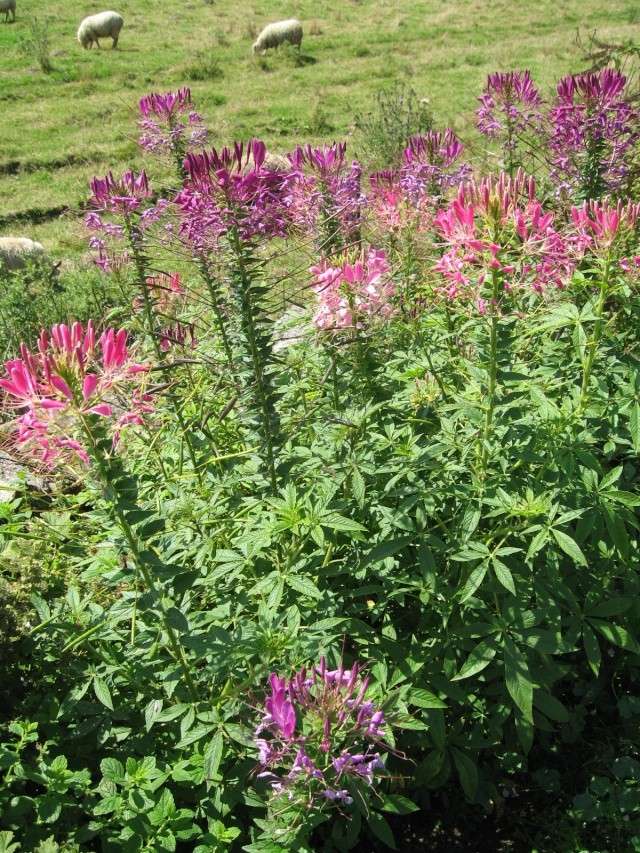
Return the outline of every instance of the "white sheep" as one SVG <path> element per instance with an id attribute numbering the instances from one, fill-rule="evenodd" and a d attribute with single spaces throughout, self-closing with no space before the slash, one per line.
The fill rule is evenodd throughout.
<path id="1" fill-rule="evenodd" d="M 113 11 L 107 11 L 86 17 L 80 24 L 77 34 L 77 39 L 84 49 L 90 48 L 95 42 L 100 49 L 99 38 L 112 37 L 112 48 L 117 48 L 118 38 L 124 22 L 122 16 Z"/>
<path id="2" fill-rule="evenodd" d="M 268 25 L 261 31 L 253 45 L 252 49 L 254 54 L 259 52 L 263 53 L 270 48 L 276 48 L 287 42 L 300 48 L 303 35 L 302 25 L 298 19 L 288 19 L 281 21 L 272 23 Z"/>
<path id="3" fill-rule="evenodd" d="M 40 243 L 27 238 L 13 237 L 0 237 L 0 269 L 15 270 L 23 268 L 29 259 L 38 260 L 45 258 L 45 251 L 44 246 Z"/>
<path id="4" fill-rule="evenodd" d="M 12 21 L 15 21 L 16 15 L 16 0 L 0 0 L 0 12 L 5 12 L 5 23 L 9 22 L 9 12 L 12 16 Z"/>

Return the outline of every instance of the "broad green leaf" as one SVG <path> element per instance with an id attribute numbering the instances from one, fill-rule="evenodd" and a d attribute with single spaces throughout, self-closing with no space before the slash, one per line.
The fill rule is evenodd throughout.
<path id="1" fill-rule="evenodd" d="M 212 781 L 217 775 L 223 754 L 224 746 L 224 740 L 222 731 L 218 731 L 214 735 L 205 748 L 204 755 L 204 773 L 207 781 Z"/>
<path id="2" fill-rule="evenodd" d="M 509 568 L 502 562 L 494 557 L 492 560 L 492 566 L 497 579 L 512 595 L 516 596 L 516 590 L 512 574 Z"/>
<path id="3" fill-rule="evenodd" d="M 399 794 L 391 794 L 384 795 L 383 803 L 380 807 L 382 811 L 389 813 L 400 815 L 405 815 L 413 813 L 421 809 L 417 805 L 407 798 Z"/>
<path id="4" fill-rule="evenodd" d="M 388 847 L 394 850 L 397 849 L 393 833 L 386 819 L 379 812 L 370 812 L 367 822 L 368 826 L 373 834 Z"/>
<path id="5" fill-rule="evenodd" d="M 300 575 L 288 575 L 285 580 L 289 586 L 296 591 L 310 598 L 318 599 L 322 597 L 322 593 L 320 591 L 310 578 Z"/>
<path id="6" fill-rule="evenodd" d="M 470 652 L 465 662 L 456 675 L 450 681 L 457 681 L 465 679 L 477 674 L 486 668 L 491 662 L 496 654 L 496 650 L 495 646 L 483 640 Z"/>
<path id="7" fill-rule="evenodd" d="M 587 562 L 580 548 L 573 538 L 572 538 L 563 532 L 552 527 L 551 531 L 556 541 L 562 550 L 573 560 L 576 565 L 587 566 Z"/>
<path id="8" fill-rule="evenodd" d="M 94 676 L 93 685 L 94 692 L 98 700 L 113 712 L 114 707 L 110 691 L 108 686 L 104 680 L 98 676 Z"/>
<path id="9" fill-rule="evenodd" d="M 411 691 L 407 700 L 410 704 L 420 708 L 431 709 L 444 709 L 448 706 L 432 692 L 426 689 L 417 688 Z"/>
<path id="10" fill-rule="evenodd" d="M 623 471 L 623 466 L 620 465 L 610 471 L 602 480 L 599 485 L 599 491 L 604 491 L 618 481 Z"/>
<path id="11" fill-rule="evenodd" d="M 454 764 L 458 773 L 462 787 L 468 799 L 473 801 L 476 795 L 479 781 L 477 767 L 474 761 L 465 753 L 456 747 L 452 747 L 451 752 Z"/>
<path id="12" fill-rule="evenodd" d="M 534 706 L 538 709 L 550 719 L 560 723 L 566 723 L 569 719 L 569 714 L 564 705 L 551 695 L 540 689 L 536 689 L 534 693 L 533 700 Z"/>
<path id="13" fill-rule="evenodd" d="M 526 658 L 510 638 L 506 637 L 504 643 L 504 655 L 505 681 L 507 689 L 512 699 L 521 712 L 525 720 L 529 723 L 533 722 L 532 710 L 533 698 L 533 687 Z"/>
<path id="14" fill-rule="evenodd" d="M 122 798 L 118 795 L 111 795 L 99 801 L 93 808 L 93 815 L 98 816 L 110 814 L 119 809 L 123 802 Z"/>
<path id="15" fill-rule="evenodd" d="M 120 761 L 114 758 L 110 757 L 102 760 L 100 764 L 100 769 L 105 779 L 115 782 L 120 782 L 124 781 L 125 775 L 124 767 Z"/>
<path id="16" fill-rule="evenodd" d="M 628 611 L 634 603 L 632 597 L 617 596 L 612 597 L 612 598 L 599 602 L 589 609 L 588 615 L 600 618 L 608 618 L 612 616 L 620 615 Z"/>
<path id="17" fill-rule="evenodd" d="M 158 717 L 162 710 L 163 706 L 163 699 L 154 699 L 148 703 L 145 709 L 145 725 L 147 732 L 150 731 L 155 722 L 157 721 Z"/>
<path id="18" fill-rule="evenodd" d="M 403 549 L 411 543 L 413 537 L 409 536 L 405 536 L 394 539 L 387 540 L 377 544 L 365 555 L 361 563 L 361 568 L 380 562 L 388 557 L 392 556 Z"/>
<path id="19" fill-rule="evenodd" d="M 640 646 L 637 641 L 629 631 L 621 626 L 616 625 L 599 620 L 591 619 L 591 624 L 607 641 L 626 650 L 640 655 Z"/>

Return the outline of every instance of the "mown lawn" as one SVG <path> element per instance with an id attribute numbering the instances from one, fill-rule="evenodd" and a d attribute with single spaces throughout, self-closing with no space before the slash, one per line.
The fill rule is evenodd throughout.
<path id="1" fill-rule="evenodd" d="M 259 135 L 275 150 L 285 151 L 299 141 L 348 137 L 353 134 L 355 114 L 368 108 L 376 92 L 398 80 L 408 80 L 420 96 L 429 98 L 438 124 L 468 131 L 476 95 L 488 71 L 528 66 L 542 86 L 550 86 L 556 77 L 582 67 L 576 30 L 618 40 L 637 37 L 640 30 L 640 10 L 635 0 L 566 0 L 561 4 L 550 0 L 534 3 L 480 0 L 349 0 L 337 5 L 326 0 L 256 0 L 245 5 L 227 0 L 173 4 L 141 0 L 116 0 L 115 7 L 126 19 L 119 50 L 83 51 L 74 38 L 81 17 L 104 8 L 93 3 L 82 6 L 67 0 L 18 0 L 17 23 L 0 26 L 0 233 L 27 234 L 43 240 L 59 258 L 83 252 L 84 236 L 78 214 L 91 175 L 141 162 L 133 132 L 136 102 L 144 92 L 188 84 L 217 142 Z M 251 56 L 252 38 L 265 22 L 292 15 L 302 18 L 306 33 L 300 59 L 291 50 L 262 59 Z M 43 75 L 33 57 L 25 57 L 18 48 L 34 17 L 48 24 L 53 72 Z M 60 218 L 51 218 L 51 211 L 65 205 L 70 213 Z"/>

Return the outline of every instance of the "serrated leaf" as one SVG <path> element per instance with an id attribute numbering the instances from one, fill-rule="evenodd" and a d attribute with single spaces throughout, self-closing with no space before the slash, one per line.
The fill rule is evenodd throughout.
<path id="1" fill-rule="evenodd" d="M 463 603 L 473 596 L 476 591 L 483 581 L 488 569 L 488 564 L 483 562 L 472 570 L 467 580 L 458 593 L 459 597 L 459 604 Z"/>
<path id="2" fill-rule="evenodd" d="M 363 479 L 362 475 L 358 469 L 354 468 L 351 475 L 351 483 L 352 493 L 357 505 L 361 508 L 363 508 L 365 503 L 366 488 L 364 479 Z"/>
<path id="3" fill-rule="evenodd" d="M 630 417 L 629 428 L 631 436 L 633 449 L 636 454 L 640 454 L 640 403 L 635 402 L 632 407 Z"/>
<path id="4" fill-rule="evenodd" d="M 431 691 L 426 689 L 418 688 L 411 691 L 407 699 L 408 703 L 417 707 L 428 709 L 447 709 L 447 704 Z"/>
<path id="5" fill-rule="evenodd" d="M 185 734 L 177 744 L 176 746 L 178 749 L 182 749 L 200 740 L 208 735 L 213 729 L 214 725 L 197 724 Z"/>
<path id="6" fill-rule="evenodd" d="M 204 771 L 205 777 L 209 782 L 217 776 L 219 767 L 222 759 L 224 747 L 224 740 L 222 731 L 218 731 L 212 738 L 207 745 L 204 752 Z"/>
<path id="7" fill-rule="evenodd" d="M 510 638 L 506 637 L 504 643 L 504 654 L 505 682 L 507 691 L 527 722 L 532 723 L 533 687 L 526 658 Z"/>
<path id="8" fill-rule="evenodd" d="M 486 668 L 494 658 L 496 654 L 496 647 L 483 640 L 476 645 L 474 649 L 470 652 L 465 662 L 456 675 L 450 681 L 459 681 L 474 676 Z"/>
<path id="9" fill-rule="evenodd" d="M 516 596 L 516 591 L 513 576 L 509 568 L 502 562 L 494 557 L 492 560 L 492 567 L 499 583 L 513 595 Z"/>
<path id="10" fill-rule="evenodd" d="M 310 598 L 318 599 L 322 598 L 322 594 L 315 584 L 308 577 L 300 575 L 287 575 L 286 580 L 287 584 L 293 589 Z"/>
<path id="11" fill-rule="evenodd" d="M 109 757 L 102 760 L 100 764 L 100 769 L 105 779 L 115 782 L 119 782 L 124 781 L 125 775 L 124 767 L 120 761 L 114 758 Z"/>
<path id="12" fill-rule="evenodd" d="M 562 531 L 552 528 L 551 531 L 560 548 L 573 560 L 576 565 L 587 566 L 586 558 L 575 540 Z"/>
<path id="13" fill-rule="evenodd" d="M 98 816 L 110 814 L 117 810 L 122 803 L 122 798 L 118 795 L 112 795 L 104 798 L 93 807 L 93 815 Z"/>
<path id="14" fill-rule="evenodd" d="M 380 562 L 400 551 L 411 543 L 413 537 L 407 536 L 383 541 L 372 548 L 364 557 L 360 565 L 361 568 Z"/>
<path id="15" fill-rule="evenodd" d="M 154 699 L 149 702 L 145 708 L 145 723 L 146 731 L 149 732 L 156 721 L 163 708 L 163 699 Z"/>
<path id="16" fill-rule="evenodd" d="M 98 676 L 94 676 L 93 683 L 93 688 L 97 699 L 105 706 L 112 711 L 114 710 L 113 702 L 109 688 L 105 681 Z"/>

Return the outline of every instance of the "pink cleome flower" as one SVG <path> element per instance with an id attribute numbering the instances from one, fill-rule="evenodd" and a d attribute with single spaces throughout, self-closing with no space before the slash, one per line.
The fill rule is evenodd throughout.
<path id="1" fill-rule="evenodd" d="M 151 93 L 143 97 L 139 103 L 141 117 L 139 125 L 142 132 L 139 141 L 141 147 L 149 152 L 166 151 L 178 154 L 189 148 L 203 147 L 207 143 L 208 134 L 201 117 L 193 108 L 190 89 L 182 88 L 174 92 Z"/>
<path id="2" fill-rule="evenodd" d="M 387 319 L 395 313 L 393 301 L 396 291 L 395 286 L 390 276 L 390 267 L 384 251 L 371 248 L 354 263 L 345 262 L 338 266 L 332 266 L 325 260 L 309 270 L 314 276 L 313 286 L 318 300 L 318 307 L 313 320 L 319 330 L 337 330 L 364 326 L 376 320 Z"/>
<path id="3" fill-rule="evenodd" d="M 88 464 L 89 456 L 82 442 L 83 419 L 93 414 L 112 422 L 114 439 L 118 437 L 120 428 L 128 424 L 141 424 L 143 414 L 151 410 L 149 397 L 144 392 L 139 376 L 147 372 L 148 366 L 133 361 L 127 345 L 126 330 L 107 329 L 97 340 L 93 325 L 90 321 L 85 329 L 79 322 L 69 326 L 61 324 L 41 332 L 36 353 L 32 352 L 23 344 L 20 349 L 20 357 L 5 363 L 6 376 L 0 379 L 0 386 L 4 391 L 7 399 L 18 411 L 25 410 L 13 421 L 16 444 L 46 466 L 72 461 L 75 456 Z"/>

